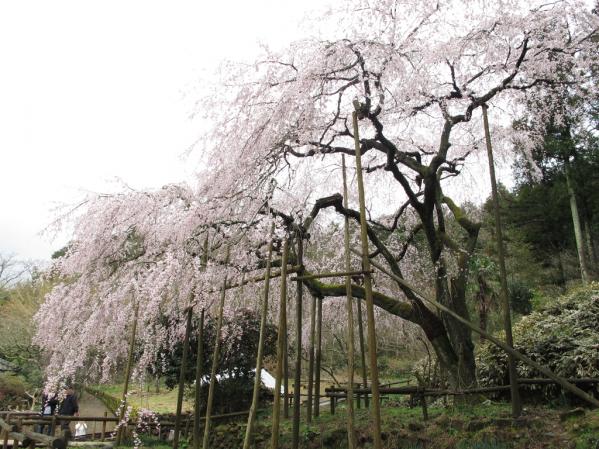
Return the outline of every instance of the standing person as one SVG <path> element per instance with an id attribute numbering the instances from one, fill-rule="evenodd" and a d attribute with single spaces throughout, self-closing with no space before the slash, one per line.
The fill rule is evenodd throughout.
<path id="1" fill-rule="evenodd" d="M 41 412 L 42 418 L 48 417 L 54 415 L 56 408 L 58 404 L 58 400 L 55 393 L 46 393 L 45 391 L 42 397 L 41 408 Z M 52 424 L 41 424 L 39 428 L 39 433 L 44 433 L 45 427 L 47 427 L 46 434 L 51 435 L 52 429 Z"/>
<path id="2" fill-rule="evenodd" d="M 71 387 L 67 387 L 65 391 L 65 396 L 60 405 L 59 410 L 59 415 L 66 416 L 79 416 L 79 408 L 77 398 L 74 391 Z M 70 426 L 69 427 L 70 421 L 63 420 L 61 423 L 61 429 L 69 433 L 68 437 L 72 436 L 71 435 Z"/>

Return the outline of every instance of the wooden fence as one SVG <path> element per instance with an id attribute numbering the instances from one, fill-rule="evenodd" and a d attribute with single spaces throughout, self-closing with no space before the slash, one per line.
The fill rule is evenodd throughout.
<path id="1" fill-rule="evenodd" d="M 504 385 L 500 386 L 476 388 L 464 390 L 432 389 L 420 386 L 382 386 L 378 389 L 381 395 L 409 395 L 412 399 L 417 398 L 419 399 L 423 408 L 423 414 L 426 420 L 428 415 L 426 399 L 427 396 L 437 397 L 494 393 L 501 392 L 510 390 L 510 385 Z M 330 409 L 332 414 L 335 414 L 336 402 L 340 399 L 347 399 L 347 388 L 343 387 L 330 387 L 325 389 L 325 396 L 330 399 Z M 557 384 L 557 382 L 551 379 L 539 378 L 533 378 L 529 379 L 518 379 L 518 384 L 524 386 Z M 571 378 L 566 381 L 576 385 L 583 385 L 595 387 L 599 384 L 599 378 Z M 354 397 L 359 400 L 360 397 L 371 394 L 371 388 L 355 387 L 353 390 Z"/>

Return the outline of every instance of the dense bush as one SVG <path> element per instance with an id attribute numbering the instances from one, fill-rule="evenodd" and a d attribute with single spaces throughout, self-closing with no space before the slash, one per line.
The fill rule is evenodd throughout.
<path id="1" fill-rule="evenodd" d="M 522 318 L 514 327 L 514 335 L 515 349 L 523 353 L 535 361 L 549 368 L 560 376 L 573 378 L 588 377 L 599 377 L 599 283 L 594 283 L 590 286 L 576 289 L 554 301 L 548 301 L 544 308 Z M 504 385 L 509 383 L 506 352 L 487 342 L 479 350 L 477 356 L 477 365 L 479 380 L 482 385 Z M 517 365 L 518 377 L 523 378 L 543 377 L 540 373 L 519 361 Z M 545 387 L 535 386 L 531 393 L 537 398 L 555 396 L 559 390 L 554 386 Z"/>
<path id="2" fill-rule="evenodd" d="M 260 317 L 257 312 L 247 309 L 239 309 L 234 316 L 225 318 L 221 334 L 223 338 L 218 365 L 217 380 L 214 396 L 214 411 L 222 413 L 247 410 L 251 403 L 254 380 L 254 376 L 260 329 Z M 216 329 L 216 320 L 208 318 L 205 323 L 204 334 L 204 356 L 201 370 L 205 373 L 202 389 L 202 397 L 207 398 L 208 386 L 214 351 L 214 344 Z M 165 359 L 164 374 L 165 383 L 168 388 L 174 388 L 178 385 L 183 348 L 182 343 L 177 343 L 168 354 Z M 189 356 L 185 378 L 188 397 L 193 398 L 195 393 L 195 380 L 197 357 L 197 335 L 195 331 L 190 339 Z M 273 357 L 276 353 L 277 327 L 267 323 L 265 331 L 264 354 L 265 359 Z M 261 392 L 262 399 L 266 392 Z M 202 404 L 202 411 L 206 405 Z"/>
<path id="3" fill-rule="evenodd" d="M 0 410 L 4 410 L 13 409 L 18 407 L 22 407 L 28 403 L 28 399 L 26 393 L 26 388 L 25 384 L 21 378 L 17 376 L 9 374 L 0 374 Z"/>
<path id="4" fill-rule="evenodd" d="M 518 280 L 514 280 L 508 283 L 509 298 L 511 307 L 514 312 L 523 315 L 529 315 L 532 311 L 532 304 L 533 292 L 528 286 L 528 285 Z"/>

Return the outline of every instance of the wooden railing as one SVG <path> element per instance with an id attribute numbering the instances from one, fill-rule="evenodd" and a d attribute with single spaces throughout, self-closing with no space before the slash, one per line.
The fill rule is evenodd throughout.
<path id="1" fill-rule="evenodd" d="M 55 435 L 63 423 L 78 422 L 94 423 L 91 433 L 87 433 L 85 437 L 92 440 L 109 441 L 113 439 L 112 431 L 107 430 L 107 423 L 118 424 L 119 418 L 107 415 L 107 411 L 103 416 L 93 417 L 53 415 L 49 416 L 29 411 L 0 411 L 0 438 L 3 438 L 3 449 L 8 449 L 8 440 L 13 440 L 12 448 L 16 448 L 19 441 L 25 447 L 32 447 L 37 444 L 54 449 L 65 449 L 68 445 L 71 438 L 70 432 L 61 431 L 59 437 Z M 175 422 L 172 416 L 158 418 L 158 423 L 147 423 L 146 426 L 150 428 L 159 428 L 157 437 L 167 439 L 169 431 L 175 427 Z M 212 421 L 220 421 L 233 419 L 249 415 L 247 411 L 242 411 L 211 416 Z M 182 431 L 183 435 L 190 436 L 193 423 L 193 414 L 185 414 L 184 419 L 184 427 Z M 29 430 L 31 428 L 37 428 L 37 426 L 48 426 L 50 435 L 47 435 Z M 125 427 L 125 433 L 129 432 L 136 424 L 130 420 Z M 96 432 L 96 423 L 101 424 L 101 432 Z M 201 417 L 202 425 L 205 417 Z"/>
<path id="2" fill-rule="evenodd" d="M 34 432 L 24 428 L 23 419 L 19 417 L 15 423 L 10 422 L 11 417 L 9 413 L 6 421 L 0 417 L 0 426 L 3 436 L 3 449 L 7 449 L 9 440 L 12 439 L 12 448 L 18 447 L 19 441 L 25 447 L 34 448 L 38 444 L 53 449 L 65 449 L 67 446 L 67 435 L 63 433 L 60 437 Z"/>
<path id="3" fill-rule="evenodd" d="M 485 387 L 462 390 L 434 389 L 418 386 L 404 386 L 400 387 L 388 386 L 383 386 L 379 388 L 380 395 L 409 395 L 420 399 L 423 409 L 423 414 L 427 416 L 426 396 L 456 396 L 460 395 L 483 394 L 501 392 L 510 390 L 510 385 L 503 385 L 501 386 Z M 334 414 L 336 403 L 340 399 L 347 399 L 347 388 L 341 387 L 330 387 L 325 389 L 325 396 L 330 399 L 331 413 Z M 518 385 L 543 385 L 558 384 L 553 379 L 537 378 L 525 379 L 518 379 Z M 566 381 L 576 385 L 590 385 L 591 387 L 599 385 L 599 378 L 571 378 Z M 354 397 L 358 398 L 363 395 L 372 393 L 370 387 L 366 388 L 353 388 Z"/>

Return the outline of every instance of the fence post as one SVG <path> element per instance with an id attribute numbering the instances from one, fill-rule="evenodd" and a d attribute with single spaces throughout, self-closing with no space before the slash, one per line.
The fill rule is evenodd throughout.
<path id="1" fill-rule="evenodd" d="M 428 411 L 426 399 L 425 390 L 423 387 L 421 394 L 421 401 L 423 416 L 424 421 L 428 421 Z"/>
<path id="2" fill-rule="evenodd" d="M 3 449 L 7 449 L 8 447 L 8 442 L 9 434 L 8 430 L 6 430 L 4 436 L 3 445 Z M 11 413 L 7 414 L 6 420 L 7 424 L 10 424 L 10 414 Z"/>
<path id="3" fill-rule="evenodd" d="M 105 437 L 107 422 L 105 419 L 102 424 L 101 439 L 102 442 L 105 441 Z M 107 418 L 107 411 L 105 411 L 104 414 L 104 418 Z"/>

